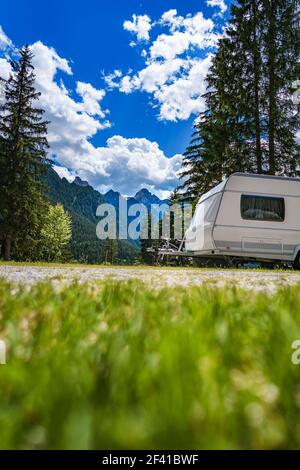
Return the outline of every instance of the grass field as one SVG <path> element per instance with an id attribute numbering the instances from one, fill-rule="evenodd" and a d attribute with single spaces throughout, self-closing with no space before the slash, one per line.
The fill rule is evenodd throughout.
<path id="1" fill-rule="evenodd" d="M 154 291 L 137 282 L 106 282 L 92 286 L 75 284 L 57 289 L 46 282 L 29 287 L 14 286 L 0 280 L 0 338 L 7 342 L 7 364 L 0 366 L 0 447 L 4 449 L 38 448 L 83 448 L 296 448 L 300 447 L 300 367 L 291 362 L 291 343 L 300 337 L 300 286 L 280 288 L 275 295 L 249 292 L 231 287 L 220 289 L 214 287 L 168 288 Z"/>
<path id="2" fill-rule="evenodd" d="M 153 265 L 140 263 L 128 265 L 120 265 L 108 263 L 96 264 L 84 264 L 76 262 L 70 263 L 48 262 L 39 262 L 25 261 L 21 262 L 15 261 L 6 261 L 0 260 L 0 266 L 20 267 L 37 268 L 59 268 L 63 269 L 67 268 L 78 269 L 106 269 L 115 268 L 123 270 L 133 270 L 139 268 L 143 268 L 151 271 L 159 268 L 161 270 L 174 270 L 174 269 L 191 271 L 200 270 L 207 270 L 211 271 L 214 270 L 217 272 L 222 269 L 233 271 L 244 272 L 290 273 L 298 273 L 298 271 L 291 268 L 286 268 L 286 267 L 270 269 L 262 267 L 257 268 L 239 267 L 226 267 L 222 268 L 218 267 L 210 267 L 183 266 Z"/>

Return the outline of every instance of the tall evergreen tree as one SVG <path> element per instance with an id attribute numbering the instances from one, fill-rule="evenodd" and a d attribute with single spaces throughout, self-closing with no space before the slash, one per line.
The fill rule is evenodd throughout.
<path id="1" fill-rule="evenodd" d="M 2 254 L 7 261 L 11 258 L 11 251 L 16 240 L 21 238 L 24 240 L 33 238 L 33 233 L 38 230 L 41 214 L 47 209 L 41 193 L 41 187 L 40 176 L 46 160 L 46 151 L 48 147 L 47 138 L 47 123 L 43 118 L 44 111 L 34 106 L 34 102 L 38 100 L 40 95 L 35 89 L 35 77 L 32 62 L 33 57 L 30 48 L 26 46 L 20 50 L 20 60 L 12 62 L 12 73 L 5 84 L 4 102 L 0 108 L 0 134 L 1 138 L 0 157 L 0 229 L 2 244 Z"/>
<path id="2" fill-rule="evenodd" d="M 220 41 L 207 78 L 206 110 L 199 118 L 195 128 L 191 144 L 185 152 L 182 173 L 183 183 L 187 196 L 194 199 L 227 176 L 236 171 L 294 175 L 299 164 L 299 146 L 296 141 L 296 132 L 299 127 L 299 107 L 292 102 L 292 84 L 299 76 L 300 53 L 299 0 L 239 0 L 231 9 L 232 16 L 224 36 Z"/>
<path id="3" fill-rule="evenodd" d="M 296 142 L 296 133 L 300 127 L 300 107 L 294 104 L 292 99 L 293 87 L 293 82 L 299 78 L 300 74 L 300 0 L 262 0 L 262 22 L 261 26 L 263 38 L 262 52 L 264 59 L 262 68 L 265 79 L 263 91 L 265 99 L 264 105 L 267 124 L 268 156 L 268 169 L 270 174 L 277 173 L 291 175 L 295 174 L 297 166 L 300 162 L 299 146 Z"/>
<path id="4" fill-rule="evenodd" d="M 244 170 L 262 173 L 265 160 L 265 156 L 262 138 L 264 132 L 263 119 L 261 119 L 262 105 L 262 39 L 261 29 L 262 7 L 262 0 L 240 0 L 237 4 L 232 6 L 232 17 L 227 32 L 229 47 L 231 51 L 231 55 L 228 60 L 234 71 L 234 76 L 228 77 L 230 80 L 234 80 L 235 88 L 230 87 L 229 79 L 226 83 L 231 91 L 230 100 L 233 104 L 235 113 L 242 124 L 240 137 L 244 144 L 244 152 L 242 165 Z"/>

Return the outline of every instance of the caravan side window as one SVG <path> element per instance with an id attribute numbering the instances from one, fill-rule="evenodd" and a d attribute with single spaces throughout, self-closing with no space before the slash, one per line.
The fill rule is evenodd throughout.
<path id="1" fill-rule="evenodd" d="M 274 221 L 283 222 L 285 218 L 285 204 L 283 198 L 273 197 L 266 197 L 250 195 L 241 195 L 241 215 L 243 219 L 250 220 L 270 221 Z"/>

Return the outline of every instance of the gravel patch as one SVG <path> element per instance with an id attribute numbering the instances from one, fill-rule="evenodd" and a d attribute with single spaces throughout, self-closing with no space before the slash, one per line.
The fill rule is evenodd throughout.
<path id="1" fill-rule="evenodd" d="M 181 286 L 185 287 L 203 285 L 223 286 L 229 283 L 242 288 L 266 291 L 274 291 L 280 286 L 294 285 L 300 282 L 300 273 L 294 272 L 276 271 L 272 272 L 222 269 L 218 270 L 214 269 L 190 269 L 170 268 L 166 269 L 156 268 L 96 267 L 65 267 L 15 266 L 4 265 L 0 267 L 0 277 L 17 284 L 32 285 L 40 281 L 49 280 L 55 285 L 67 284 L 76 281 L 83 283 L 91 283 L 109 278 L 122 281 L 132 279 L 138 279 L 146 283 L 153 288 L 162 288 L 166 286 Z"/>

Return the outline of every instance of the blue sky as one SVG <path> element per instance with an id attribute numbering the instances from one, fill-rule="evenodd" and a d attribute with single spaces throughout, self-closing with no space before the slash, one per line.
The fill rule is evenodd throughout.
<path id="1" fill-rule="evenodd" d="M 43 94 L 42 104 L 52 124 L 49 130 L 49 139 L 52 153 L 56 159 L 59 173 L 70 178 L 77 174 L 102 191 L 112 188 L 130 195 L 143 186 L 163 196 L 177 185 L 182 153 L 189 141 L 194 120 L 204 105 L 201 95 L 205 88 L 205 76 L 217 40 L 229 16 L 229 0 L 145 0 L 116 1 L 101 0 L 40 2 L 36 0 L 1 0 L 0 25 L 0 73 L 5 79 L 9 72 L 8 58 L 15 54 L 15 49 L 27 43 L 32 46 L 37 74 L 37 86 Z"/>

